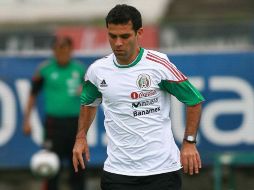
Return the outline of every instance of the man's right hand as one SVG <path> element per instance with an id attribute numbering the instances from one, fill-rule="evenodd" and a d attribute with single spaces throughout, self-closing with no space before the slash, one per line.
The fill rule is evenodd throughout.
<path id="1" fill-rule="evenodd" d="M 26 121 L 24 121 L 23 126 L 23 133 L 26 135 L 30 135 L 32 130 L 31 127 L 31 126 L 28 120 Z"/>
<path id="2" fill-rule="evenodd" d="M 77 171 L 78 173 L 78 167 L 80 163 L 82 169 L 85 169 L 85 165 L 83 157 L 83 154 L 85 154 L 85 158 L 87 162 L 88 161 L 90 160 L 90 155 L 88 146 L 87 141 L 88 140 L 84 137 L 85 138 L 76 138 L 75 144 L 73 150 L 73 165 L 76 173 Z"/>

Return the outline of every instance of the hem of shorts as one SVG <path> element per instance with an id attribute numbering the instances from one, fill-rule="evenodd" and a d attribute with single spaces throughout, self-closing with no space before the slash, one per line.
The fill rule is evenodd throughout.
<path id="1" fill-rule="evenodd" d="M 177 167 L 175 167 L 167 169 L 162 170 L 150 171 L 141 172 L 133 171 L 128 172 L 124 171 L 120 171 L 105 167 L 103 169 L 104 171 L 115 174 L 131 176 L 147 176 L 161 174 L 171 172 L 177 171 L 181 169 L 183 167 L 179 166 Z"/>

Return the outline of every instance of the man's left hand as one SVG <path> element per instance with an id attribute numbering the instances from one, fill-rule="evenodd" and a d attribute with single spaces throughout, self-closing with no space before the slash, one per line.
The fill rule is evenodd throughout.
<path id="1" fill-rule="evenodd" d="M 181 165 L 182 163 L 184 173 L 188 173 L 191 175 L 200 173 L 199 172 L 200 167 L 201 169 L 201 161 L 200 156 L 195 143 L 189 143 L 184 141 L 182 145 L 180 156 L 181 156 Z"/>

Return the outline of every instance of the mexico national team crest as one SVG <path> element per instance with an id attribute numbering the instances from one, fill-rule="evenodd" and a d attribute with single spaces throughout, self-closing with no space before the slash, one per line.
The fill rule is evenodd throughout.
<path id="1" fill-rule="evenodd" d="M 138 88 L 142 90 L 147 89 L 151 86 L 151 80 L 149 75 L 147 74 L 140 74 L 138 77 L 137 82 L 137 86 L 140 87 Z"/>

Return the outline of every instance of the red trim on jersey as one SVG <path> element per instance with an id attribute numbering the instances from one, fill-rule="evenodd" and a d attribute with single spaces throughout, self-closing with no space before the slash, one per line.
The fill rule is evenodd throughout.
<path id="1" fill-rule="evenodd" d="M 156 63 L 158 63 L 164 66 L 169 70 L 170 70 L 171 73 L 179 80 L 181 80 L 179 76 L 176 75 L 172 69 L 173 68 L 171 68 L 167 65 L 164 63 L 149 57 L 145 57 L 148 59 Z"/>
<path id="2" fill-rule="evenodd" d="M 166 80 L 171 83 L 173 82 L 176 83 L 180 83 L 186 81 L 187 79 L 186 77 L 185 79 L 177 81 L 171 80 Z"/>
<path id="3" fill-rule="evenodd" d="M 154 54 L 150 52 L 148 52 L 147 56 L 149 56 L 157 60 L 158 61 L 162 62 L 166 64 L 171 68 L 172 68 L 172 72 L 176 77 L 178 80 L 183 80 L 187 78 L 176 68 L 166 59 L 158 56 L 159 55 Z"/>
<path id="4" fill-rule="evenodd" d="M 172 74 L 180 81 L 186 80 L 188 78 L 185 76 L 176 68 L 167 60 L 164 58 L 160 57 L 157 55 L 153 54 L 150 52 L 149 51 L 146 57 L 146 58 L 155 62 L 161 64 L 171 71 Z"/>

